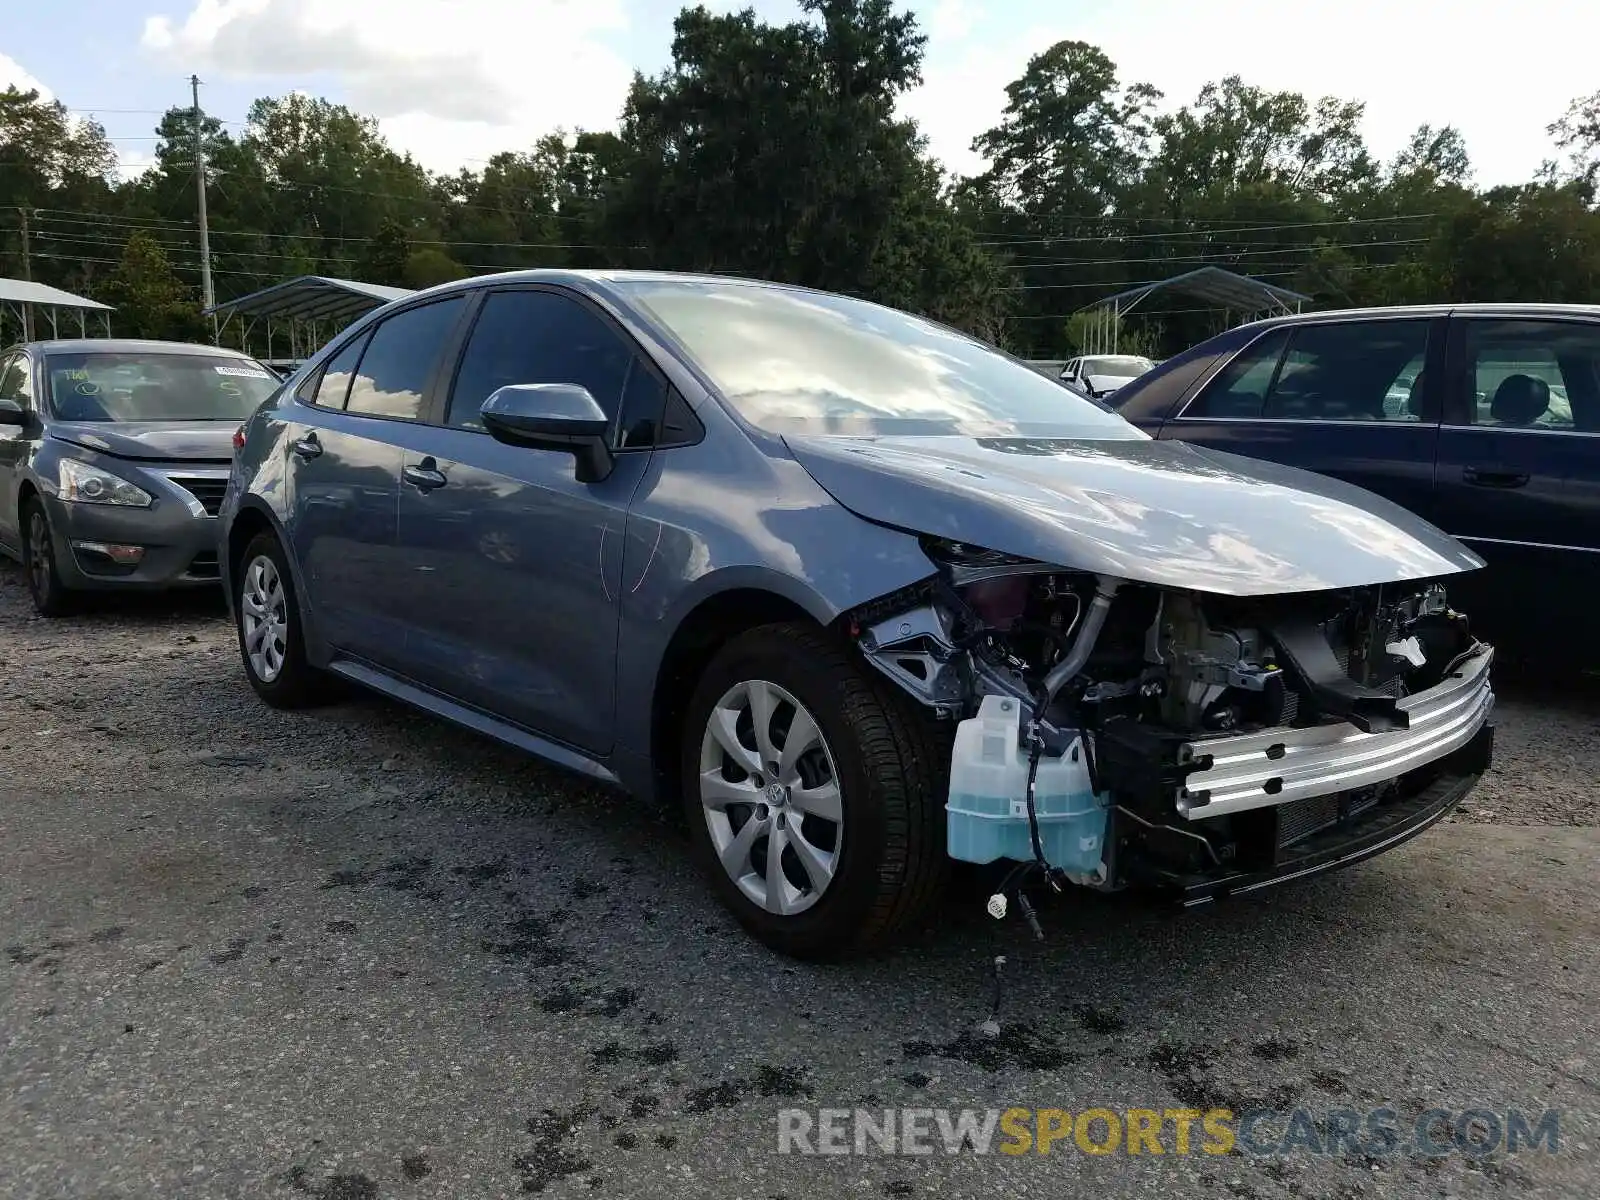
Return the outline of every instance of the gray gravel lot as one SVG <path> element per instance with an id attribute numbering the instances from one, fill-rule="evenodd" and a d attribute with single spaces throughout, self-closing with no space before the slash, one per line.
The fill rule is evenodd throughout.
<path id="1" fill-rule="evenodd" d="M 748 940 L 699 885 L 674 822 L 443 724 L 364 695 L 313 713 L 279 714 L 259 705 L 243 680 L 220 601 L 208 596 L 105 601 L 69 621 L 34 620 L 16 568 L 0 563 L 0 923 L 0 1197 L 183 1197 L 776 1196 L 1210 1195 L 1248 1197 L 1593 1196 L 1600 1193 L 1599 844 L 1593 781 L 1600 772 L 1600 688 L 1504 683 L 1498 768 L 1456 820 L 1373 862 L 1259 899 L 1188 914 L 1082 896 L 1045 906 L 1046 945 L 986 921 L 971 887 L 952 896 L 938 930 L 886 958 L 831 968 L 784 962 Z M 1429 1108 L 1562 1109 L 1560 1151 L 1490 1156 L 1228 1155 L 1086 1156 L 1065 1142 L 1048 1156 L 802 1157 L 775 1153 L 778 1109 L 797 1106 L 1090 1107 L 1394 1107 L 1406 1123 Z M 989 1043 L 967 1032 L 986 1012 L 985 961 L 997 950 L 1011 957 L 1003 1036 Z"/>

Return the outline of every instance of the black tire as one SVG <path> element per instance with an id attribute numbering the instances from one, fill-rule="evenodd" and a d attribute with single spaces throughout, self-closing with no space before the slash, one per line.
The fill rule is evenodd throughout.
<path id="1" fill-rule="evenodd" d="M 287 558 L 274 532 L 264 531 L 253 538 L 240 558 L 233 600 L 236 628 L 243 665 L 252 688 L 268 704 L 275 708 L 292 710 L 324 703 L 332 698 L 333 690 L 329 676 L 310 665 L 305 657 L 300 611 Z M 281 584 L 284 623 L 281 664 L 275 674 L 259 672 L 253 660 L 247 638 L 245 597 L 251 586 L 251 570 L 258 559 L 270 560 Z"/>
<path id="2" fill-rule="evenodd" d="M 948 873 L 944 804 L 948 778 L 948 740 L 939 736 L 930 717 L 859 662 L 842 641 L 814 625 L 780 624 L 758 627 L 737 637 L 718 652 L 698 682 L 686 713 L 680 768 L 685 812 L 697 858 L 719 897 L 748 931 L 774 950 L 797 958 L 832 959 L 880 949 L 900 938 L 930 912 L 941 892 Z M 832 879 L 809 908 L 792 915 L 777 915 L 749 899 L 719 862 L 700 793 L 701 744 L 713 709 L 730 688 L 755 679 L 777 685 L 810 710 L 831 756 L 841 800 L 843 842 Z"/>
<path id="3" fill-rule="evenodd" d="M 72 611 L 74 597 L 61 579 L 55 555 L 53 535 L 44 506 L 36 497 L 31 497 L 21 506 L 20 519 L 22 563 L 30 594 L 36 610 L 41 616 L 52 618 L 67 615 Z"/>

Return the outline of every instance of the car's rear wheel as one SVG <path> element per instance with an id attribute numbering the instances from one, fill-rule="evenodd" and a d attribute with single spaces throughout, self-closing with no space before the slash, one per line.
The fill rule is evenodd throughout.
<path id="1" fill-rule="evenodd" d="M 38 614 L 47 617 L 62 616 L 71 611 L 72 595 L 62 581 L 56 560 L 52 533 L 43 504 L 35 497 L 25 501 L 21 511 L 23 566 L 31 597 Z"/>
<path id="2" fill-rule="evenodd" d="M 924 714 L 862 669 L 836 639 L 814 626 L 783 624 L 752 629 L 723 647 L 703 673 L 690 704 L 681 754 L 686 812 L 698 854 L 717 894 L 746 928 L 775 950 L 800 957 L 827 958 L 882 947 L 925 915 L 938 895 L 946 872 L 942 800 L 947 768 Z"/>
<path id="3" fill-rule="evenodd" d="M 305 707 L 327 699 L 327 677 L 306 662 L 300 613 L 286 557 L 276 535 L 265 531 L 253 538 L 242 555 L 236 580 L 235 613 L 241 652 L 247 676 L 255 692 L 271 706 L 287 709 Z"/>

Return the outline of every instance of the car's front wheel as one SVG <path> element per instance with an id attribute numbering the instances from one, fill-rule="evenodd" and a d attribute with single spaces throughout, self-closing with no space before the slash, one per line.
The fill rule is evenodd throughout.
<path id="1" fill-rule="evenodd" d="M 925 915 L 937 897 L 946 872 L 942 800 L 948 768 L 925 715 L 862 668 L 836 639 L 816 627 L 787 623 L 753 629 L 724 646 L 701 677 L 690 704 L 682 751 L 683 793 L 696 849 L 715 890 L 744 926 L 769 946 L 797 957 L 826 958 L 881 947 Z"/>
<path id="2" fill-rule="evenodd" d="M 287 709 L 304 707 L 327 699 L 327 677 L 306 662 L 300 614 L 286 557 L 276 535 L 265 531 L 253 538 L 242 555 L 236 580 L 235 611 L 240 648 L 248 680 L 259 696 L 272 706 Z"/>
<path id="3" fill-rule="evenodd" d="M 22 562 L 31 598 L 38 613 L 46 617 L 63 616 L 71 610 L 71 595 L 61 579 L 54 551 L 54 542 L 47 515 L 40 499 L 33 497 L 24 502 L 20 514 L 22 532 Z"/>

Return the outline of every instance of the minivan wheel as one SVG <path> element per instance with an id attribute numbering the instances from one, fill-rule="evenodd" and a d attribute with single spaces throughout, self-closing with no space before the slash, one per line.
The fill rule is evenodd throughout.
<path id="1" fill-rule="evenodd" d="M 882 947 L 928 913 L 947 874 L 943 804 L 947 768 L 927 716 L 855 663 L 843 643 L 813 625 L 780 624 L 753 629 L 722 647 L 703 674 L 689 704 L 682 745 L 682 792 L 697 856 L 718 895 L 746 929 L 775 950 L 801 958 L 832 958 Z"/>
<path id="2" fill-rule="evenodd" d="M 71 594 L 61 580 L 54 551 L 54 544 L 47 515 L 41 502 L 36 498 L 29 498 L 22 507 L 20 523 L 23 531 L 22 544 L 22 562 L 30 594 L 37 612 L 46 618 L 66 615 L 71 609 Z"/>
<path id="3" fill-rule="evenodd" d="M 327 699 L 327 678 L 306 662 L 296 596 L 285 555 L 275 534 L 266 531 L 257 535 L 245 549 L 236 581 L 235 612 L 241 653 L 248 679 L 257 694 L 271 706 L 287 709 L 305 707 Z"/>

